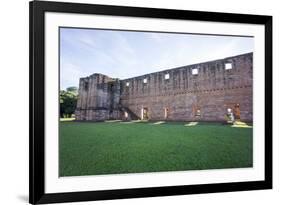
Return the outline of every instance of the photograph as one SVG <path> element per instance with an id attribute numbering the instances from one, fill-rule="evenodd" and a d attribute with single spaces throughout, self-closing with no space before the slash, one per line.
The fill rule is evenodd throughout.
<path id="1" fill-rule="evenodd" d="M 253 59 L 255 55 L 254 36 L 247 36 L 200 33 L 190 33 L 108 29 L 73 27 L 59 27 L 58 32 L 59 54 L 59 140 L 59 177 L 67 177 L 97 175 L 107 175 L 164 172 L 179 172 L 221 169 L 244 169 L 253 168 Z"/>
<path id="2" fill-rule="evenodd" d="M 229 13 L 227 9 L 218 12 L 210 10 L 181 10 L 177 9 L 61 2 L 33 1 L 29 4 L 30 19 L 29 36 L 29 104 L 30 110 L 29 131 L 29 202 L 33 204 L 44 203 L 72 202 L 151 197 L 272 189 L 272 16 L 268 15 L 244 13 Z"/>

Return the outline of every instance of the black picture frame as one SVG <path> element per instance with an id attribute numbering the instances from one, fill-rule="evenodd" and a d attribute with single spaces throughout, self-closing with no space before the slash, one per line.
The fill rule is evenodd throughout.
<path id="1" fill-rule="evenodd" d="M 32 1 L 29 8 L 30 14 L 30 40 L 30 60 L 30 87 L 30 122 L 30 137 L 29 150 L 30 154 L 29 161 L 29 203 L 35 204 L 99 200 L 161 196 L 191 194 L 249 190 L 272 189 L 272 16 L 240 14 L 206 12 L 164 9 L 98 5 L 90 4 L 66 3 L 58 2 Z M 45 128 L 44 124 L 45 110 L 45 88 L 44 65 L 45 61 L 44 56 L 44 38 L 45 12 L 53 12 L 106 15 L 115 16 L 143 17 L 169 19 L 194 20 L 213 22 L 239 23 L 264 25 L 265 29 L 265 123 L 265 180 L 261 181 L 253 181 L 228 183 L 206 184 L 172 186 L 162 187 L 144 188 L 124 189 L 100 191 L 87 191 L 64 193 L 45 193 L 45 153 L 44 138 Z"/>

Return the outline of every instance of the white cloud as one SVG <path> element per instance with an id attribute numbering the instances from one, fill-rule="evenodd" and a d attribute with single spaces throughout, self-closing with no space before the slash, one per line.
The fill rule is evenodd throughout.
<path id="1" fill-rule="evenodd" d="M 246 38 L 226 37 L 195 35 L 171 34 L 159 33 L 135 32 L 92 30 L 74 30 L 76 31 L 63 33 L 63 52 L 61 56 L 62 68 L 63 72 L 62 81 L 65 86 L 77 83 L 80 77 L 84 77 L 96 73 L 102 73 L 111 77 L 123 79 L 171 68 L 188 65 L 221 58 L 248 52 L 253 51 L 253 39 Z"/>
<path id="2" fill-rule="evenodd" d="M 71 63 L 67 62 L 63 64 L 61 64 L 60 69 L 60 77 L 61 75 L 60 81 L 60 85 L 61 89 L 66 89 L 67 87 L 74 86 L 78 87 L 79 85 L 79 81 L 80 77 L 87 75 L 81 68 Z"/>

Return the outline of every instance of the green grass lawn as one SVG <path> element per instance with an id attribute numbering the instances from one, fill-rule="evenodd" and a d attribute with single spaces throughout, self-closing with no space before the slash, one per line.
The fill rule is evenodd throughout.
<path id="1" fill-rule="evenodd" d="M 60 122 L 59 168 L 60 176 L 72 176 L 87 175 L 148 172 L 167 171 L 193 170 L 210 169 L 231 168 L 252 167 L 252 146 L 253 142 L 252 135 L 252 126 L 246 126 L 243 127 L 208 123 L 203 124 L 189 123 L 178 123 L 126 122 L 102 122 L 98 123 L 88 122 Z"/>

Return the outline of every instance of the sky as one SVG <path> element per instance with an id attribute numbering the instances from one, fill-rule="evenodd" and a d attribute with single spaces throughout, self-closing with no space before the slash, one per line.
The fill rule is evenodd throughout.
<path id="1" fill-rule="evenodd" d="M 88 76 L 94 73 L 101 73 L 113 78 L 125 79 L 138 76 L 149 73 L 173 68 L 228 57 L 254 51 L 254 38 L 250 37 L 207 35 L 184 34 L 168 33 L 142 32 L 88 29 L 68 28 L 60 28 L 60 85 L 62 90 L 72 86 L 78 87 L 79 83 L 79 78 Z"/>

